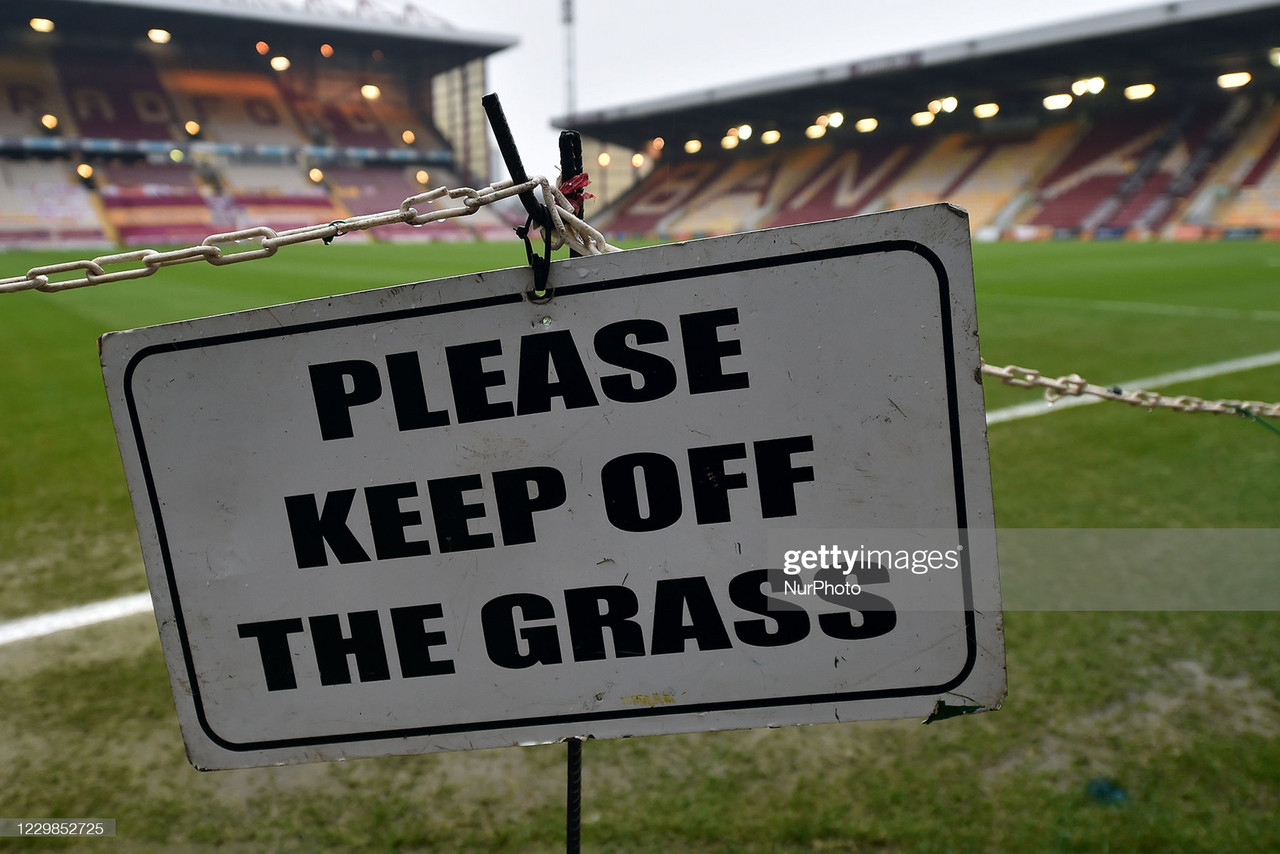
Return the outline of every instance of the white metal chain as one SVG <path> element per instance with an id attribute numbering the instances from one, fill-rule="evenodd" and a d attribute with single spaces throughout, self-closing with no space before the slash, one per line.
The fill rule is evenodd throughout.
<path id="1" fill-rule="evenodd" d="M 983 361 L 981 367 L 982 374 L 999 378 L 1004 384 L 1021 388 L 1044 388 L 1046 399 L 1052 402 L 1064 396 L 1092 395 L 1102 399 L 1121 402 L 1150 409 L 1161 408 L 1184 412 L 1203 412 L 1217 414 L 1231 414 L 1257 418 L 1280 418 L 1280 402 L 1272 403 L 1226 399 L 1210 400 L 1185 395 L 1169 396 L 1150 391 L 1140 390 L 1125 391 L 1118 387 L 1104 387 L 1089 382 L 1076 374 L 1053 378 L 1045 376 L 1039 371 L 1014 365 L 999 367 L 990 365 Z"/>
<path id="2" fill-rule="evenodd" d="M 258 226 L 209 236 L 198 245 L 164 252 L 141 249 L 32 268 L 25 276 L 0 279 L 0 294 L 31 290 L 51 292 L 149 277 L 163 267 L 203 260 L 219 266 L 273 256 L 280 247 L 316 240 L 329 241 L 344 234 L 396 223 L 420 226 L 430 222 L 467 216 L 495 202 L 540 188 L 552 225 L 552 250 L 567 246 L 584 256 L 620 251 L 573 211 L 573 206 L 561 190 L 539 175 L 517 185 L 507 179 L 479 189 L 441 187 L 404 199 L 397 210 L 357 216 L 278 232 L 268 227 Z M 1226 399 L 1210 400 L 1189 396 L 1166 396 L 1155 392 L 1098 386 L 1074 374 L 1051 379 L 1037 370 L 1011 365 L 996 367 L 982 361 L 981 372 L 1013 387 L 1045 389 L 1045 398 L 1051 402 L 1063 396 L 1089 395 L 1151 409 L 1162 408 L 1178 411 L 1241 415 L 1256 418 L 1280 418 L 1280 404 Z M 462 206 L 438 208 L 420 214 L 418 207 L 446 197 L 462 201 Z M 224 254 L 222 246 L 256 239 L 258 247 Z M 87 271 L 81 278 L 52 282 L 49 276 L 77 270 Z M 142 263 L 141 267 L 107 271 L 111 265 Z"/>
<path id="3" fill-rule="evenodd" d="M 467 216 L 492 203 L 540 188 L 552 225 L 552 250 L 567 246 L 581 255 L 597 255 L 621 250 L 607 242 L 602 234 L 573 212 L 572 205 L 561 190 L 539 175 L 517 185 L 507 179 L 477 190 L 467 187 L 452 189 L 441 187 L 406 198 L 397 210 L 364 215 L 281 231 L 259 226 L 209 236 L 198 245 L 164 252 L 141 249 L 32 268 L 25 276 L 0 279 L 0 294 L 31 290 L 50 292 L 149 277 L 163 267 L 203 260 L 218 266 L 274 256 L 279 248 L 313 240 L 329 241 L 344 234 L 396 223 L 420 226 L 430 222 Z M 420 212 L 419 208 L 446 197 L 462 201 L 461 207 L 444 207 Z M 223 246 L 257 240 L 257 247 L 228 253 L 223 251 Z M 51 282 L 50 275 L 85 270 L 81 278 Z M 139 264 L 126 269 L 108 270 L 112 265 Z"/>

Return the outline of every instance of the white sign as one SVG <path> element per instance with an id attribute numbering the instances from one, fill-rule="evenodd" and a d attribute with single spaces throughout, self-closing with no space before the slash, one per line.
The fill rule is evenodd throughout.
<path id="1" fill-rule="evenodd" d="M 547 742 L 573 736 L 605 737 L 951 713 L 997 707 L 1005 694 L 1000 609 L 967 217 L 953 206 L 936 206 L 555 262 L 550 304 L 528 302 L 529 269 L 509 269 L 110 334 L 101 339 L 102 361 L 182 729 L 193 764 L 208 769 Z"/>

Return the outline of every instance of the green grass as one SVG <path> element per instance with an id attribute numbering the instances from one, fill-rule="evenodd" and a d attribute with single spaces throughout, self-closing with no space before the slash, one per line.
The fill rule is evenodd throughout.
<path id="1" fill-rule="evenodd" d="M 1272 851 L 1280 847 L 1280 620 L 1273 612 L 1092 613 L 1012 612 L 1005 614 L 1010 697 L 1003 711 L 924 726 L 906 721 L 591 742 L 585 747 L 584 850 L 638 852 L 961 851 L 1076 852 Z M 563 848 L 563 748 L 552 746 L 199 774 L 185 760 L 153 620 L 137 617 L 0 648 L 0 816 L 101 816 L 119 820 L 114 842 L 24 842 L 21 846 L 129 850 L 397 850 L 539 852 Z M 106 331 L 321 295 L 524 263 L 519 245 L 359 246 L 285 248 L 276 258 L 224 268 L 189 263 L 144 280 L 67 293 L 0 297 L 0 620 L 145 589 L 133 521 L 97 365 L 96 337 Z M 992 364 L 1017 363 L 1109 384 L 1280 348 L 1280 245 L 1258 244 L 1069 244 L 975 246 L 982 352 Z M 1136 410 L 1105 403 L 990 428 L 997 522 L 1006 527 L 1280 527 L 1280 437 L 1240 418 Z M 1272 367 L 1190 383 L 1176 391 L 1207 396 L 1280 400 L 1280 368 Z M 16 275 L 37 264 L 89 255 L 0 254 L 0 276 Z M 989 409 L 1024 402 L 1033 393 L 987 383 Z M 1098 778 L 1114 780 L 1126 793 L 1119 803 L 1100 803 L 1085 788 Z"/>

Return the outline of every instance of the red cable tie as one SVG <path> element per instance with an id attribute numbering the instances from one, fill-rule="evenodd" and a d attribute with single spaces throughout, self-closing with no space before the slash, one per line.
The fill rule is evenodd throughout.
<path id="1" fill-rule="evenodd" d="M 570 202 L 576 216 L 581 216 L 583 212 L 584 199 L 594 198 L 593 194 L 585 192 L 585 188 L 590 184 L 588 173 L 581 173 L 564 182 L 559 188 L 561 192 Z"/>

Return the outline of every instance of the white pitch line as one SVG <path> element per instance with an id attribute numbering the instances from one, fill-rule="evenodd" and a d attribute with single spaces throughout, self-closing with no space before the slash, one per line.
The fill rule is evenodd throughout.
<path id="1" fill-rule="evenodd" d="M 991 301 L 1018 304 L 1056 306 L 1069 309 L 1080 308 L 1108 311 L 1233 320 L 1266 321 L 1280 321 L 1280 311 L 1251 309 L 1245 309 L 1107 300 L 1094 300 L 1078 298 L 1030 295 L 987 294 L 979 301 Z"/>
<path id="2" fill-rule="evenodd" d="M 145 592 L 11 621 L 0 624 L 0 646 L 76 628 L 152 611 L 150 594 Z M 1120 384 L 1122 388 L 1153 388 L 1174 383 L 1188 382 L 1252 369 L 1280 364 L 1280 350 L 1248 357 L 1209 364 Z M 1103 402 L 1099 397 L 1065 397 L 1053 404 L 1040 400 L 999 409 L 987 413 L 987 425 L 1033 417 L 1068 408 Z"/>
<path id="3" fill-rule="evenodd" d="M 144 592 L 66 609 L 0 623 L 0 646 L 15 642 L 43 636 L 69 629 L 77 628 L 124 617 L 150 612 L 152 607 L 150 593 Z"/>
<path id="4" fill-rule="evenodd" d="M 1208 364 L 1155 376 L 1137 379 L 1119 384 L 1121 389 L 1146 389 L 1199 380 L 1227 374 L 1280 364 L 1280 350 L 1252 356 Z M 1066 396 L 1052 403 L 1042 399 L 989 411 L 986 418 L 988 425 L 1034 417 L 1073 407 L 1101 403 L 1104 399 L 1091 396 Z"/>

